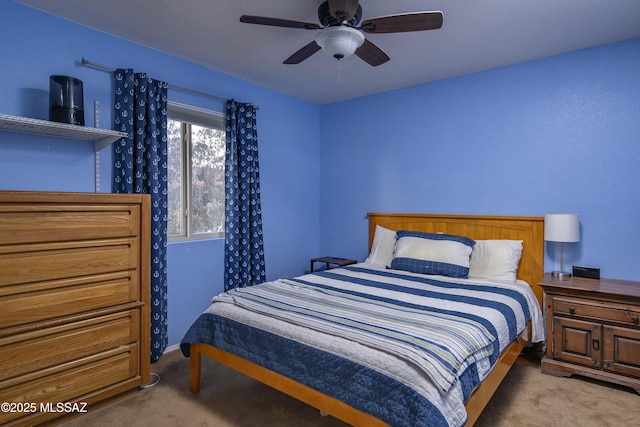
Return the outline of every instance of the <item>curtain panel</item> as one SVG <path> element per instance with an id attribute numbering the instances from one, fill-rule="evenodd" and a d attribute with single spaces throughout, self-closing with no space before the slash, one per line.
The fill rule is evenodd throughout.
<path id="1" fill-rule="evenodd" d="M 117 193 L 142 193 L 151 195 L 151 353 L 151 362 L 159 360 L 168 343 L 167 320 L 167 271 L 166 267 L 167 243 L 167 92 L 168 83 L 148 78 L 145 73 L 135 73 L 129 69 L 118 69 L 114 71 L 115 89 L 114 129 L 125 132 L 130 135 L 113 144 L 113 183 L 112 192 Z"/>
<path id="2" fill-rule="evenodd" d="M 264 256 L 261 208 L 258 145 L 256 115 L 257 108 L 250 104 L 228 100 L 226 106 L 226 149 L 225 172 L 225 256 L 224 287 L 225 291 L 239 287 L 249 286 L 264 282 L 266 278 Z"/>

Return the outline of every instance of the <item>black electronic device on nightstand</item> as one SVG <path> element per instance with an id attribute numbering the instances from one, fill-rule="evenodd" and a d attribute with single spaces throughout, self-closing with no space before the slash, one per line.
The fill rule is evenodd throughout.
<path id="1" fill-rule="evenodd" d="M 579 277 L 593 279 L 600 279 L 600 269 L 595 267 L 577 266 L 573 265 L 573 277 Z"/>

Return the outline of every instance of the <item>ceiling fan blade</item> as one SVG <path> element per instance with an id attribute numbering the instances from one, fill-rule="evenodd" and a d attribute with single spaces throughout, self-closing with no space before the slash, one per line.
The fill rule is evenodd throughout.
<path id="1" fill-rule="evenodd" d="M 371 19 L 364 21 L 361 25 L 361 29 L 368 33 L 391 33 L 408 32 L 439 29 L 443 23 L 443 14 L 439 11 L 433 12 L 419 12 L 386 16 Z"/>
<path id="2" fill-rule="evenodd" d="M 305 60 L 315 53 L 321 49 L 321 48 L 314 40 L 296 52 L 288 58 L 282 63 L 287 64 L 298 64 Z"/>
<path id="3" fill-rule="evenodd" d="M 323 27 L 318 24 L 283 19 L 248 15 L 242 15 L 240 18 L 240 22 L 254 24 L 271 26 L 291 28 L 312 29 L 322 29 Z"/>
<path id="4" fill-rule="evenodd" d="M 366 39 L 364 42 L 355 52 L 356 55 L 369 64 L 373 66 L 377 66 L 382 64 L 390 60 L 389 56 L 377 46 L 373 43 Z"/>
<path id="5" fill-rule="evenodd" d="M 332 16 L 336 17 L 339 21 L 347 20 L 347 21 L 352 19 L 357 11 L 358 7 L 358 0 L 328 0 L 329 10 Z"/>

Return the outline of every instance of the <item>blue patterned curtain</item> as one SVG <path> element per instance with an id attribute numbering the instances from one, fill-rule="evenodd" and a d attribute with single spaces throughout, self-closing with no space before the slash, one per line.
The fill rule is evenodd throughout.
<path id="1" fill-rule="evenodd" d="M 249 286 L 264 282 L 266 278 L 263 245 L 257 132 L 256 117 L 256 108 L 250 104 L 242 104 L 230 99 L 226 105 L 226 127 L 225 198 L 225 259 L 224 286 L 225 290 Z"/>
<path id="2" fill-rule="evenodd" d="M 166 269 L 167 219 L 167 83 L 151 79 L 143 73 L 136 73 L 128 69 L 119 69 L 114 72 L 115 86 L 114 128 L 129 135 L 113 145 L 113 159 L 114 163 L 113 178 L 113 193 L 136 193 L 151 194 L 151 236 L 151 361 L 158 361 L 168 343 L 167 324 L 167 273 Z"/>

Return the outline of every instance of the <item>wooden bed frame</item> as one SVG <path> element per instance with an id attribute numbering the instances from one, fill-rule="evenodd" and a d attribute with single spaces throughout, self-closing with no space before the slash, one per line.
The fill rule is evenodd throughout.
<path id="1" fill-rule="evenodd" d="M 369 248 L 371 246 L 377 225 L 394 230 L 402 229 L 429 232 L 440 232 L 466 236 L 476 240 L 502 239 L 523 240 L 523 251 L 518 271 L 518 278 L 530 284 L 539 302 L 542 303 L 542 289 L 536 284 L 543 274 L 543 233 L 544 221 L 543 217 L 458 215 L 400 214 L 369 213 Z M 384 422 L 370 415 L 355 409 L 344 403 L 284 376 L 255 364 L 233 354 L 216 348 L 207 344 L 197 343 L 190 346 L 190 389 L 194 394 L 199 392 L 201 372 L 201 356 L 205 355 L 236 370 L 354 426 L 388 426 Z M 468 414 L 467 426 L 473 425 L 521 352 L 526 343 L 515 341 L 503 353 L 490 374 L 474 392 L 465 406 Z"/>

